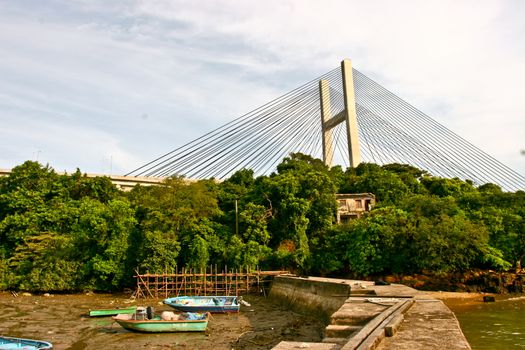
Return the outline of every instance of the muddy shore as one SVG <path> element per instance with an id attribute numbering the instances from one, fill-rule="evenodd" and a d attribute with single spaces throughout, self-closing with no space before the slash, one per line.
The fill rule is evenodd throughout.
<path id="1" fill-rule="evenodd" d="M 0 292 L 0 335 L 38 339 L 52 342 L 55 349 L 128 349 L 225 349 L 270 349 L 283 340 L 311 342 L 321 342 L 325 325 L 320 319 L 298 314 L 286 309 L 269 299 L 256 295 L 247 295 L 244 299 L 250 303 L 250 307 L 242 306 L 240 314 L 214 314 L 205 333 L 197 333 L 140 334 L 127 331 L 112 321 L 110 317 L 94 318 L 87 317 L 88 311 L 92 309 L 112 308 L 117 306 L 124 307 L 132 305 L 145 306 L 154 306 L 157 313 L 172 309 L 156 300 L 130 300 L 126 294 L 90 294 L 56 295 L 47 296 L 39 295 L 15 297 L 8 292 Z M 448 306 L 483 303 L 484 293 L 449 292 L 430 292 L 424 291 L 418 297 L 428 297 L 443 300 Z"/>
<path id="2" fill-rule="evenodd" d="M 8 292 L 0 292 L 0 335 L 44 340 L 52 342 L 55 350 L 70 349 L 74 350 L 91 349 L 173 349 L 177 348 L 198 349 L 270 349 L 282 340 L 292 340 L 310 342 L 320 341 L 325 326 L 321 320 L 306 316 L 284 309 L 270 300 L 261 296 L 249 295 L 243 298 L 251 304 L 250 308 L 242 305 L 240 314 L 214 314 L 205 333 L 186 333 L 144 334 L 129 332 L 112 321 L 110 317 L 92 318 L 85 316 L 90 309 L 112 308 L 116 306 L 124 307 L 129 305 L 154 306 L 156 312 L 172 309 L 156 300 L 130 300 L 127 295 L 105 294 L 96 294 L 56 295 L 46 296 L 40 295 L 15 297 Z"/>

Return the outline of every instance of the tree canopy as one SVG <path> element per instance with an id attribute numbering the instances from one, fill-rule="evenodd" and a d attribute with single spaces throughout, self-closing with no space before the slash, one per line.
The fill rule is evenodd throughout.
<path id="1" fill-rule="evenodd" d="M 107 177 L 88 178 L 78 170 L 72 175 L 58 175 L 51 167 L 28 161 L 14 168 L 10 176 L 0 178 L 0 289 L 15 289 L 39 291 L 118 290 L 132 285 L 134 270 L 157 272 L 171 271 L 177 267 L 200 269 L 211 264 L 233 268 L 286 269 L 301 273 L 363 278 L 374 275 L 465 271 L 471 269 L 521 269 L 525 252 L 525 192 L 504 192 L 497 185 L 487 184 L 477 187 L 467 180 L 438 178 L 406 164 L 379 165 L 364 163 L 353 169 L 328 168 L 319 160 L 303 154 L 291 154 L 278 165 L 275 173 L 255 178 L 252 169 L 241 169 L 221 183 L 212 179 L 196 181 L 179 177 L 168 178 L 160 186 L 137 186 L 129 192 L 119 191 Z M 336 193 L 366 193 L 376 195 L 377 204 L 368 214 L 342 225 L 336 224 Z"/>

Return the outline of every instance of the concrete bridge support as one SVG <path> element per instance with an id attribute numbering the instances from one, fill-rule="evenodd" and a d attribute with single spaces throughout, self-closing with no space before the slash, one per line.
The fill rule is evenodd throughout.
<path id="1" fill-rule="evenodd" d="M 344 110 L 339 113 L 335 116 L 332 116 L 330 97 L 330 89 L 328 81 L 322 79 L 319 83 L 319 87 L 321 111 L 322 138 L 323 144 L 323 160 L 326 166 L 332 167 L 334 148 L 332 133 L 332 128 L 345 121 L 346 127 L 349 163 L 350 167 L 356 167 L 361 161 L 359 142 L 355 96 L 352 67 L 350 59 L 346 59 L 341 62 L 341 69 L 343 86 Z"/>

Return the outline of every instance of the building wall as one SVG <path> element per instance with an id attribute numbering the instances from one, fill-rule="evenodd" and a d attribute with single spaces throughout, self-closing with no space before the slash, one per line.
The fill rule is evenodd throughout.
<path id="1" fill-rule="evenodd" d="M 337 223 L 341 223 L 346 222 L 354 218 L 358 218 L 362 216 L 365 212 L 368 212 L 372 209 L 376 202 L 375 197 L 372 193 L 361 193 L 357 194 L 336 194 L 336 198 L 338 202 Z"/>

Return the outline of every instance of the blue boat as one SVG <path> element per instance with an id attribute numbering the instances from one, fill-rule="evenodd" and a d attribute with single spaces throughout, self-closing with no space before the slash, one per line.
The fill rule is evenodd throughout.
<path id="1" fill-rule="evenodd" d="M 204 312 L 217 313 L 222 313 L 239 312 L 240 305 L 236 296 L 182 296 L 180 297 L 166 298 L 163 303 L 172 307 L 177 310 L 185 312 L 195 312 L 200 313 Z"/>
<path id="2" fill-rule="evenodd" d="M 50 350 L 54 348 L 51 343 L 43 341 L 11 337 L 0 336 L 0 350 L 15 350 L 13 349 L 22 350 Z"/>

